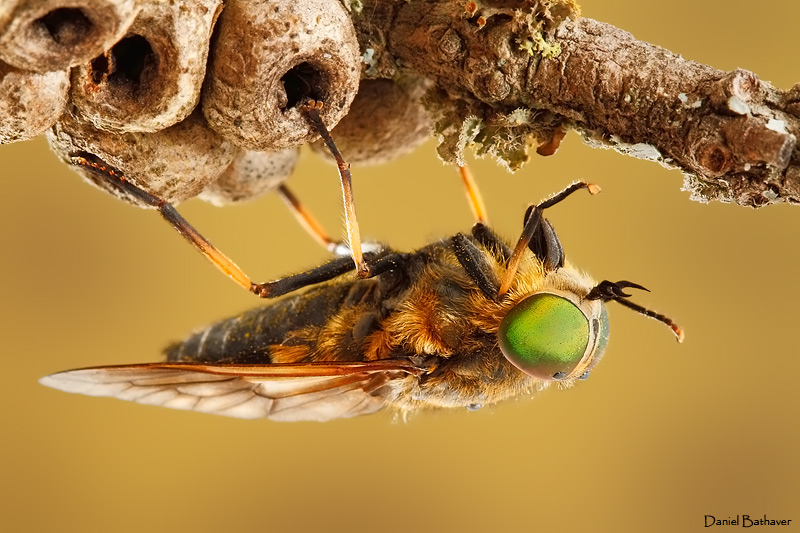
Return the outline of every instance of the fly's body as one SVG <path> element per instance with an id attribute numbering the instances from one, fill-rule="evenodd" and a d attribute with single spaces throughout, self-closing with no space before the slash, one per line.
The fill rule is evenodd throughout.
<path id="1" fill-rule="evenodd" d="M 370 279 L 359 279 L 352 275 L 314 287 L 305 292 L 217 323 L 195 333 L 182 343 L 169 348 L 167 352 L 169 362 L 220 363 L 240 365 L 323 362 L 369 362 L 381 360 L 407 360 L 432 369 L 429 373 L 396 381 L 385 392 L 388 402 L 402 409 L 425 407 L 464 407 L 496 402 L 542 388 L 548 383 L 521 372 L 504 357 L 498 346 L 497 331 L 503 316 L 521 299 L 543 287 L 569 291 L 586 296 L 595 283 L 568 266 L 546 278 L 540 263 L 530 260 L 518 271 L 516 284 L 507 298 L 501 301 L 488 300 L 458 262 L 447 241 L 441 241 L 407 255 L 402 267 Z M 489 263 L 498 274 L 503 267 L 490 250 L 482 249 Z"/>
<path id="2" fill-rule="evenodd" d="M 167 362 L 74 370 L 43 378 L 42 383 L 65 390 L 237 417 L 282 420 L 325 420 L 366 414 L 388 407 L 404 412 L 426 408 L 465 407 L 470 409 L 541 390 L 554 381 L 566 386 L 585 378 L 603 354 L 609 334 L 605 302 L 612 299 L 670 325 L 680 340 L 682 331 L 668 319 L 629 302 L 623 288 L 640 286 L 629 282 L 595 282 L 565 262 L 563 250 L 551 224 L 542 215 L 542 211 L 579 189 L 593 187 L 579 182 L 553 198 L 528 210 L 522 236 L 513 251 L 483 224 L 476 224 L 470 237 L 459 234 L 407 254 L 386 250 L 366 256 L 373 278 L 356 277 L 351 259 L 343 257 L 309 271 L 264 285 L 272 296 L 311 286 L 304 291 L 207 327 L 167 349 Z"/>

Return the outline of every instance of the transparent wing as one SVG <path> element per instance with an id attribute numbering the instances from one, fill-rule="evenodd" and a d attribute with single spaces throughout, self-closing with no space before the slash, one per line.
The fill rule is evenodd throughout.
<path id="1" fill-rule="evenodd" d="M 264 418 L 279 421 L 325 421 L 372 413 L 384 407 L 392 381 L 420 374 L 424 370 L 409 362 L 392 360 L 358 363 L 314 363 L 249 365 L 245 366 L 186 363 L 156 363 L 98 367 L 65 371 L 42 378 L 39 383 L 59 390 L 93 396 L 108 396 L 139 403 L 247 419 Z"/>

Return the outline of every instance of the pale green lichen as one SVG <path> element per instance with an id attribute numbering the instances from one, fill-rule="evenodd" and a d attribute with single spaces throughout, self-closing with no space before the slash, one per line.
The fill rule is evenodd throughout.
<path id="1" fill-rule="evenodd" d="M 488 155 L 492 156 L 510 171 L 516 171 L 529 160 L 528 151 L 529 146 L 535 138 L 535 132 L 533 128 L 533 114 L 530 109 L 519 108 L 506 115 L 496 114 L 484 124 L 479 133 L 474 137 L 475 155 L 481 157 Z"/>
<path id="2" fill-rule="evenodd" d="M 508 27 L 510 33 L 519 49 L 526 51 L 532 56 L 538 54 L 548 59 L 556 57 L 561 53 L 561 46 L 559 42 L 549 43 L 547 37 L 552 37 L 556 29 L 567 19 L 577 19 L 580 15 L 580 8 L 574 0 L 523 0 L 514 5 L 485 5 L 479 1 L 474 10 L 468 12 L 466 16 L 482 18 L 487 23 L 494 17 L 511 18 L 511 23 Z"/>
<path id="3" fill-rule="evenodd" d="M 479 118 L 475 116 L 469 116 L 459 124 L 446 121 L 438 121 L 435 125 L 435 131 L 440 131 L 440 141 L 437 147 L 437 153 L 442 160 L 449 163 L 454 163 L 460 166 L 465 165 L 464 154 L 465 149 L 472 144 L 480 132 L 483 126 L 483 121 Z"/>
<path id="4" fill-rule="evenodd" d="M 514 10 L 513 17 L 514 23 L 513 34 L 516 35 L 515 42 L 519 50 L 525 51 L 532 56 L 539 55 L 547 59 L 556 58 L 561 52 L 561 45 L 557 42 L 548 42 L 547 37 L 552 38 L 554 32 L 557 27 L 569 18 L 577 18 L 581 12 L 574 0 L 538 0 L 528 2 L 528 6 Z"/>
<path id="5" fill-rule="evenodd" d="M 536 137 L 536 131 L 534 127 L 534 114 L 530 109 L 518 108 L 507 114 L 492 112 L 484 118 L 475 113 L 467 114 L 465 119 L 460 118 L 467 107 L 463 109 L 450 109 L 440 114 L 434 125 L 434 130 L 439 136 L 438 154 L 444 162 L 465 165 L 465 152 L 468 147 L 472 146 L 477 157 L 491 156 L 510 171 L 516 171 L 529 159 L 528 148 Z M 431 102 L 440 102 L 441 95 L 428 95 L 424 101 L 430 110 Z M 486 113 L 486 110 L 477 110 L 481 112 Z"/>
<path id="6" fill-rule="evenodd" d="M 526 51 L 529 55 L 534 56 L 538 53 L 543 57 L 547 59 L 551 59 L 557 57 L 561 52 L 561 44 L 557 42 L 552 44 L 546 42 L 541 33 L 537 31 L 535 34 L 526 37 L 522 39 L 517 39 L 518 49 Z"/>

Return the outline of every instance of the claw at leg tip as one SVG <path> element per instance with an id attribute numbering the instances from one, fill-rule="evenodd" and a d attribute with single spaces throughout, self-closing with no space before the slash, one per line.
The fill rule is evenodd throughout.
<path id="1" fill-rule="evenodd" d="M 676 339 L 678 343 L 683 343 L 685 336 L 683 329 L 676 325 L 672 325 L 672 329 L 676 336 Z"/>

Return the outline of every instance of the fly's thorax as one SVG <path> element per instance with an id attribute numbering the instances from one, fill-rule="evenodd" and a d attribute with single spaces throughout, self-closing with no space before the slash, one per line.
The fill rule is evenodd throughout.
<path id="1" fill-rule="evenodd" d="M 391 315 L 382 324 L 390 344 L 395 351 L 424 356 L 439 356 L 448 357 L 463 349 L 465 344 L 470 345 L 470 334 L 476 327 L 472 320 L 474 312 L 471 302 L 476 291 L 474 284 L 455 258 L 447 242 L 443 241 L 429 245 L 410 256 L 406 264 L 407 274 L 412 281 L 405 290 L 397 295 L 397 303 Z"/>
<path id="2" fill-rule="evenodd" d="M 577 379 L 584 379 L 603 354 L 608 338 L 608 320 L 604 303 L 599 300 L 587 300 L 587 296 L 595 282 L 569 265 L 565 265 L 562 269 L 544 274 L 534 269 L 520 276 L 520 281 L 509 294 L 504 315 L 497 331 L 497 340 L 503 355 L 518 369 L 538 379 L 568 384 Z"/>

